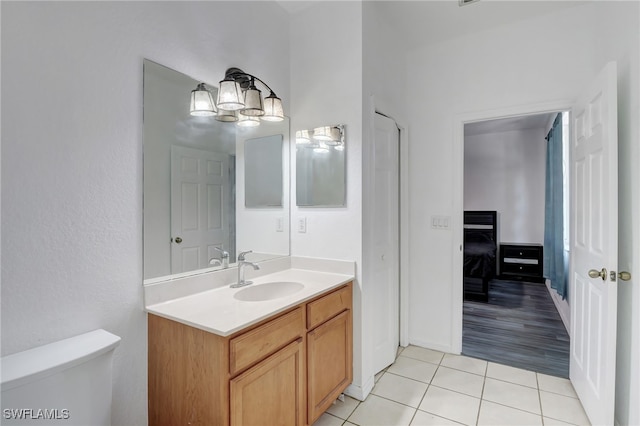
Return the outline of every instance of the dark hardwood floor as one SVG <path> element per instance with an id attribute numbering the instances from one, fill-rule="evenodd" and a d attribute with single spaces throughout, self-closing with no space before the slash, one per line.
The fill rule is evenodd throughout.
<path id="1" fill-rule="evenodd" d="M 569 337 L 545 285 L 541 283 L 500 280 L 492 280 L 489 285 L 489 299 L 487 303 L 471 301 L 464 301 L 463 314 L 463 354 L 469 356 L 551 375 L 568 378 L 569 372 Z"/>

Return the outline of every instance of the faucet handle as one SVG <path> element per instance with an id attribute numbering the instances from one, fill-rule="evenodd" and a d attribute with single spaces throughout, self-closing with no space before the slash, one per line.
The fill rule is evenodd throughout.
<path id="1" fill-rule="evenodd" d="M 251 250 L 247 250 L 249 251 L 246 251 L 239 253 L 238 257 L 238 261 L 245 261 L 245 255 L 254 251 Z"/>
<path id="2" fill-rule="evenodd" d="M 229 252 L 226 251 L 221 248 L 218 247 L 214 247 L 214 249 L 220 252 L 221 252 L 221 258 L 229 257 Z"/>

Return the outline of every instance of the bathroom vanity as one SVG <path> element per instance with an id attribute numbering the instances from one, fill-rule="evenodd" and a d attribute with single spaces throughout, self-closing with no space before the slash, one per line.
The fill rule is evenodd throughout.
<path id="1" fill-rule="evenodd" d="M 149 425 L 199 424 L 204 425 L 311 425 L 352 382 L 352 276 L 291 269 L 256 279 L 253 285 L 240 289 L 220 288 L 147 307 L 148 314 L 148 341 Z M 303 284 L 301 289 L 292 284 Z"/>

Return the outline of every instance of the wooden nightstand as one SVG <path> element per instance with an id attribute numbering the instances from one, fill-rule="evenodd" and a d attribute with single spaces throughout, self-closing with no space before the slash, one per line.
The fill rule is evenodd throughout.
<path id="1" fill-rule="evenodd" d="M 544 282 L 543 273 L 543 246 L 539 244 L 513 243 L 504 243 L 500 245 L 500 277 L 503 279 L 514 279 L 526 281 L 540 282 Z"/>

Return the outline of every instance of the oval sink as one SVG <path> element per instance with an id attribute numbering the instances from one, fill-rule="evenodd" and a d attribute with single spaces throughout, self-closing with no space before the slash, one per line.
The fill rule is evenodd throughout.
<path id="1" fill-rule="evenodd" d="M 271 300 L 287 296 L 295 293 L 303 289 L 304 285 L 298 282 L 284 282 L 267 282 L 269 283 L 251 285 L 238 291 L 238 292 L 234 294 L 234 298 L 241 301 L 264 301 Z"/>

